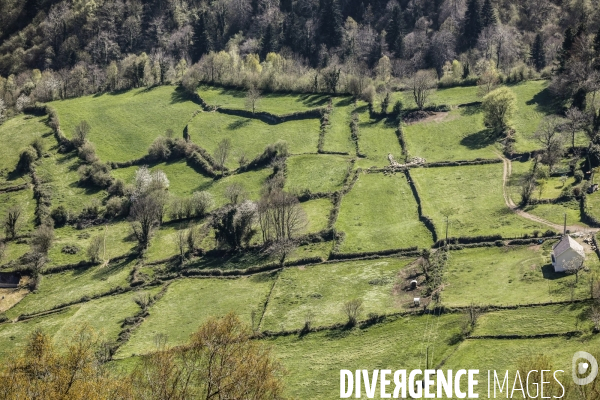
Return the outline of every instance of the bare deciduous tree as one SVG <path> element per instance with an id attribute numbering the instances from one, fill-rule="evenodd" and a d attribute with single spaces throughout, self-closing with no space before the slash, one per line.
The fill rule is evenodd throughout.
<path id="1" fill-rule="evenodd" d="M 183 263 L 185 260 L 186 252 L 186 248 L 188 243 L 187 238 L 188 240 L 188 234 L 187 230 L 179 229 L 176 234 L 175 241 L 176 246 L 180 260 Z"/>
<path id="2" fill-rule="evenodd" d="M 538 140 L 543 145 L 544 151 L 540 160 L 543 164 L 548 165 L 551 172 L 562 156 L 563 152 L 564 136 L 560 129 L 561 125 L 560 120 L 554 116 L 546 117 L 541 121 L 538 129 L 534 134 L 534 138 Z"/>
<path id="3" fill-rule="evenodd" d="M 14 239 L 17 235 L 20 223 L 20 219 L 22 211 L 21 207 L 17 206 L 12 206 L 7 210 L 6 215 L 4 222 L 5 235 L 9 239 Z"/>
<path id="4" fill-rule="evenodd" d="M 255 85 L 252 85 L 246 94 L 245 104 L 246 108 L 250 110 L 254 114 L 259 103 L 261 98 L 261 92 L 257 88 Z"/>
<path id="5" fill-rule="evenodd" d="M 54 240 L 54 230 L 51 226 L 45 225 L 41 225 L 32 233 L 31 242 L 31 246 L 34 251 L 41 254 L 46 255 L 51 247 Z"/>
<path id="6" fill-rule="evenodd" d="M 305 212 L 300 205 L 296 196 L 277 188 L 275 188 L 263 196 L 259 202 L 258 211 L 258 216 L 264 243 L 286 240 L 293 240 L 296 236 L 306 225 L 307 221 Z"/>
<path id="7" fill-rule="evenodd" d="M 230 138 L 225 138 L 218 143 L 217 148 L 214 153 L 214 157 L 217 163 L 217 165 L 223 175 L 225 171 L 225 164 L 230 154 L 232 146 Z"/>
<path id="8" fill-rule="evenodd" d="M 363 303 L 362 299 L 353 299 L 345 302 L 343 306 L 343 310 L 346 315 L 348 319 L 347 325 L 352 327 L 355 326 L 363 310 Z"/>
<path id="9" fill-rule="evenodd" d="M 159 216 L 161 208 L 161 205 L 154 193 L 149 193 L 135 199 L 130 210 L 130 214 L 133 220 L 131 225 L 133 232 L 137 239 L 139 244 L 144 248 L 148 247 L 154 229 L 160 224 Z"/>
<path id="10" fill-rule="evenodd" d="M 437 76 L 435 71 L 427 70 L 421 70 L 416 72 L 413 76 L 412 81 L 412 86 L 413 96 L 416 104 L 419 109 L 423 109 L 429 97 L 433 93 L 437 86 Z"/>
<path id="11" fill-rule="evenodd" d="M 231 204 L 238 204 L 246 200 L 248 195 L 244 187 L 241 183 L 236 182 L 226 187 L 225 192 L 225 196 Z"/>
<path id="12" fill-rule="evenodd" d="M 563 266 L 567 274 L 573 274 L 577 277 L 576 278 L 575 284 L 577 284 L 580 271 L 585 268 L 584 267 L 584 260 L 577 257 L 573 257 L 573 258 L 565 262 Z"/>
<path id="13" fill-rule="evenodd" d="M 588 116 L 583 112 L 576 107 L 572 107 L 565 113 L 566 121 L 563 126 L 564 130 L 571 135 L 571 141 L 572 149 L 576 148 L 575 147 L 575 139 L 576 133 L 584 129 L 588 122 Z"/>
<path id="14" fill-rule="evenodd" d="M 77 148 L 83 145 L 86 141 L 91 128 L 87 121 L 82 120 L 75 128 L 72 140 L 73 145 Z"/>

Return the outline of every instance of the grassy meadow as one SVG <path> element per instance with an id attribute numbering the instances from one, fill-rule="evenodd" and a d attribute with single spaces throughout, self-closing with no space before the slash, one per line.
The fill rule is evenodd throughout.
<path id="1" fill-rule="evenodd" d="M 38 117 L 30 115 L 19 115 L 8 120 L 0 125 L 0 142 L 3 144 L 0 148 L 0 187 L 7 186 L 15 186 L 23 183 L 23 176 L 14 172 L 19 159 L 20 151 L 28 146 L 37 138 L 51 136 L 52 133 L 49 127 L 44 124 L 48 117 Z"/>
<path id="2" fill-rule="evenodd" d="M 322 155 L 306 154 L 308 155 L 293 156 L 288 158 L 286 168 L 286 188 L 300 192 L 304 192 L 308 191 L 312 193 L 325 192 L 333 192 L 340 189 L 348 172 L 350 165 L 348 157 L 333 155 Z"/>
<path id="3" fill-rule="evenodd" d="M 383 167 L 390 164 L 388 157 L 391 153 L 396 160 L 402 160 L 402 150 L 395 132 L 396 127 L 393 121 L 385 119 L 377 120 L 369 119 L 368 112 L 359 113 L 359 148 L 362 153 L 366 155 L 366 159 L 362 159 L 358 160 L 358 166 L 367 168 L 372 166 L 379 167 Z"/>
<path id="4" fill-rule="evenodd" d="M 96 266 L 87 268 L 56 273 L 49 275 L 43 275 L 37 291 L 28 295 L 14 307 L 7 311 L 6 315 L 11 319 L 23 314 L 39 313 L 67 303 L 82 300 L 85 296 L 87 298 L 105 293 L 119 286 L 123 288 L 127 288 L 133 262 L 121 261 L 102 266 Z"/>
<path id="5" fill-rule="evenodd" d="M 443 303 L 449 306 L 488 305 L 513 305 L 562 301 L 567 301 L 571 299 L 583 299 L 589 297 L 589 279 L 600 270 L 600 263 L 594 253 L 588 253 L 586 264 L 589 272 L 580 272 L 579 281 L 571 293 L 570 284 L 575 282 L 576 276 L 562 273 L 554 273 L 550 258 L 551 247 L 556 241 L 547 241 L 541 246 L 515 246 L 467 249 L 451 252 L 446 277 L 447 282 L 442 293 Z"/>
<path id="6" fill-rule="evenodd" d="M 256 111 L 264 111 L 278 115 L 283 115 L 313 109 L 319 107 L 323 107 L 327 105 L 328 96 L 324 95 L 306 94 L 301 95 L 274 93 L 263 93 L 256 106 Z M 213 87 L 202 85 L 197 91 L 201 98 L 210 106 L 234 109 L 246 109 L 246 91 Z"/>
<path id="7" fill-rule="evenodd" d="M 333 101 L 333 109 L 330 115 L 330 124 L 325 134 L 323 150 L 327 151 L 344 152 L 350 154 L 355 154 L 355 145 L 351 138 L 350 124 L 352 112 L 356 109 L 351 98 L 335 98 Z"/>
<path id="8" fill-rule="evenodd" d="M 124 346 L 120 348 L 116 358 L 122 358 L 137 354 L 144 354 L 154 350 L 156 335 L 161 334 L 167 335 L 167 343 L 172 346 L 186 342 L 191 334 L 210 316 L 222 316 L 234 310 L 246 323 L 251 324 L 251 313 L 255 312 L 257 325 L 264 303 L 273 283 L 272 278 L 266 274 L 252 277 L 236 279 L 182 279 L 172 282 L 169 286 L 165 295 L 150 308 L 150 315 Z"/>
<path id="9" fill-rule="evenodd" d="M 423 247 L 429 247 L 433 243 L 431 234 L 419 219 L 417 209 L 417 205 L 412 192 L 404 175 L 399 173 L 392 176 L 385 176 L 381 174 L 371 174 L 363 173 L 349 193 L 343 198 L 336 226 L 337 230 L 345 233 L 345 238 L 340 249 L 341 252 L 360 252 L 399 248 L 405 248 L 414 246 Z"/>
<path id="10" fill-rule="evenodd" d="M 176 136 L 181 136 L 185 126 L 194 113 L 201 107 L 186 98 L 182 90 L 171 86 L 161 86 L 148 89 L 144 88 L 123 92 L 109 93 L 51 102 L 50 104 L 58 113 L 62 130 L 67 137 L 71 137 L 75 127 L 84 119 L 91 125 L 89 140 L 95 144 L 97 154 L 102 161 L 125 161 L 138 158 L 146 154 L 149 147 L 156 137 L 162 135 L 170 128 Z"/>
<path id="11" fill-rule="evenodd" d="M 301 329 L 307 316 L 312 316 L 312 326 L 320 326 L 346 322 L 346 317 L 343 311 L 343 304 L 347 301 L 358 298 L 363 300 L 364 314 L 372 313 L 381 314 L 396 312 L 401 310 L 399 298 L 394 293 L 394 285 L 398 279 L 397 274 L 412 260 L 387 258 L 378 260 L 352 261 L 332 264 L 290 268 L 281 272 L 276 281 L 261 325 L 261 329 L 275 331 L 282 330 Z"/>
<path id="12" fill-rule="evenodd" d="M 316 153 L 319 135 L 319 119 L 312 119 L 286 122 L 279 124 L 271 125 L 256 119 L 228 115 L 215 112 L 201 112 L 189 123 L 189 132 L 192 141 L 213 154 L 219 142 L 226 138 L 230 139 L 232 147 L 232 155 L 225 164 L 229 168 L 234 169 L 238 167 L 237 161 L 243 153 L 247 159 L 253 159 L 262 153 L 267 145 L 272 144 L 280 140 L 286 141 L 288 145 L 288 150 L 291 154 Z"/>
<path id="13" fill-rule="evenodd" d="M 412 315 L 413 292 L 404 290 L 409 270 L 421 273 L 417 258 L 390 257 L 337 260 L 332 253 L 360 253 L 412 247 L 431 249 L 434 237 L 443 238 L 447 219 L 450 238 L 501 234 L 505 239 L 546 231 L 550 227 L 518 216 L 506 206 L 503 195 L 503 164 L 409 169 L 424 214 L 435 223 L 435 235 L 420 221 L 418 204 L 405 174 L 389 170 L 389 153 L 399 162 L 404 161 L 393 118 L 370 119 L 365 102 L 345 96 L 334 97 L 330 123 L 325 130 L 322 150 L 341 154 L 319 154 L 320 118 L 275 124 L 203 110 L 173 85 L 53 101 L 67 138 L 82 119 L 91 125 L 90 137 L 102 162 L 131 160 L 143 156 L 154 139 L 170 128 L 178 138 L 187 124 L 191 140 L 212 154 L 221 140 L 228 137 L 233 145 L 226 167 L 236 171 L 241 155 L 250 160 L 261 154 L 267 145 L 285 139 L 290 154 L 285 161 L 285 190 L 296 194 L 327 193 L 299 204 L 308 219 L 300 235 L 333 229 L 334 236 L 312 243 L 303 239 L 287 258 L 285 268 L 275 267 L 276 258 L 264 251 L 259 227 L 247 250 L 220 252 L 213 227 L 208 226 L 198 252 L 182 262 L 175 258 L 178 232 L 210 223 L 212 216 L 172 222 L 167 215 L 145 251 L 137 255 L 129 219 L 122 218 L 79 229 L 74 224 L 56 228 L 38 290 L 18 289 L 28 294 L 4 313 L 9 321 L 0 322 L 0 361 L 22 349 L 29 334 L 41 328 L 63 347 L 78 328 L 89 325 L 108 341 L 116 341 L 124 321 L 141 311 L 133 299 L 140 290 L 154 295 L 165 289 L 113 358 L 115 365 L 129 368 L 154 349 L 159 335 L 171 346 L 183 345 L 207 318 L 235 312 L 256 330 L 273 332 L 301 329 L 308 319 L 314 328 L 346 324 L 343 303 L 356 298 L 364 302 L 358 320 L 388 314 L 385 319 L 355 327 L 324 329 L 317 332 L 257 339 L 270 347 L 289 373 L 285 378 L 286 396 L 302 399 L 328 399 L 338 397 L 339 369 L 424 368 L 428 347 L 431 367 L 444 363 L 442 368 L 514 369 L 520 357 L 545 352 L 560 368 L 567 368 L 574 350 L 594 351 L 600 343 L 590 320 L 590 286 L 600 273 L 600 260 L 587 244 L 585 269 L 577 277 L 554 272 L 549 260 L 555 238 L 536 245 L 491 246 L 450 251 L 440 298 L 442 306 L 448 309 L 473 305 L 487 308 L 479 316 L 469 338 L 464 336 L 465 313 Z M 0 124 L 0 222 L 11 205 L 24 207 L 23 238 L 7 242 L 0 260 L 0 270 L 14 269 L 18 258 L 30 250 L 30 233 L 35 227 L 36 202 L 32 188 L 5 194 L 1 189 L 30 181 L 30 176 L 13 174 L 19 150 L 41 136 L 46 150 L 35 166 L 44 188 L 51 192 L 51 209 L 64 205 L 73 216 L 93 202 L 106 206 L 108 191 L 79 187 L 77 169 L 83 164 L 73 152 L 61 154 L 44 117 L 18 115 Z M 427 162 L 499 158 L 503 146 L 485 130 L 477 86 L 439 89 L 432 94 L 427 105 L 447 105 L 449 110 L 403 126 L 408 156 L 425 158 Z M 214 197 L 212 212 L 228 204 L 226 188 L 241 183 L 249 200 L 259 201 L 273 166 L 213 179 L 201 174 L 183 160 L 150 164 L 151 171 L 162 170 L 169 177 L 169 196 L 185 198 L 204 190 Z M 543 116 L 556 111 L 546 81 L 530 81 L 509 86 L 518 97 L 517 111 L 513 121 L 517 152 L 528 152 L 541 147 L 532 137 Z M 327 106 L 329 95 L 264 93 L 256 110 L 281 115 Z M 560 225 L 566 212 L 568 223 L 590 228 L 582 222 L 578 201 L 528 206 L 525 211 Z M 245 91 L 203 86 L 197 92 L 210 106 L 245 110 Z M 51 273 L 58 268 L 87 260 L 87 247 L 95 236 L 106 237 L 106 260 L 129 253 L 130 259 Z M 564 184 L 560 176 L 547 177 L 533 198 L 552 199 L 576 185 L 565 158 L 557 167 L 558 174 L 568 174 Z M 513 162 L 506 190 L 516 204 L 520 202 L 521 180 L 534 164 L 528 155 Z M 268 265 L 272 271 L 241 277 L 190 277 L 202 270 L 233 271 Z M 510 340 L 485 338 L 497 335 L 557 335 L 581 329 L 581 336 Z M 111 176 L 132 185 L 138 166 L 111 170 Z M 393 92 L 390 108 L 399 99 L 407 110 L 415 107 L 411 91 Z M 359 113 L 359 157 L 350 133 L 351 113 Z M 588 212 L 600 219 L 600 194 L 587 195 Z M 149 285 L 133 280 L 133 268 L 154 281 Z M 357 172 L 358 178 L 351 188 L 343 184 Z M 39 314 L 33 318 L 13 323 L 22 314 Z M 578 134 L 577 145 L 586 145 L 584 134 Z M 373 107 L 379 112 L 380 93 Z"/>
<path id="14" fill-rule="evenodd" d="M 545 231 L 547 227 L 520 217 L 513 213 L 505 204 L 502 191 L 502 175 L 503 167 L 501 163 L 484 165 L 436 168 L 417 168 L 410 171 L 422 201 L 423 213 L 433 219 L 439 238 L 445 233 L 446 216 L 449 216 L 449 237 L 456 237 L 463 236 L 470 237 L 482 235 L 500 234 L 506 237 L 516 237 L 526 233 L 531 234 L 534 230 Z"/>
<path id="15" fill-rule="evenodd" d="M 483 117 L 479 106 L 471 106 L 436 115 L 431 122 L 420 122 L 404 125 L 403 130 L 409 157 L 422 157 L 428 162 L 467 160 L 479 158 L 496 158 L 500 148 L 496 143 L 496 138 L 483 126 Z"/>

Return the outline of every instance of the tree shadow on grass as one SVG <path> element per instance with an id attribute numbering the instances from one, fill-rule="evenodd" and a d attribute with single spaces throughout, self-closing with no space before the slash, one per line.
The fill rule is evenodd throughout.
<path id="1" fill-rule="evenodd" d="M 181 87 L 177 87 L 171 94 L 171 104 L 180 103 L 189 101 L 193 101 L 193 97 L 184 89 Z M 139 93 L 143 93 L 147 91 L 145 90 L 141 92 Z"/>
<path id="2" fill-rule="evenodd" d="M 348 328 L 344 327 L 342 328 L 338 328 L 330 330 L 327 330 L 324 336 L 328 339 L 332 340 L 336 340 L 343 339 L 351 335 L 353 330 Z"/>
<path id="3" fill-rule="evenodd" d="M 251 124 L 251 119 L 249 118 L 245 118 L 247 119 L 239 119 L 235 121 L 228 124 L 227 127 L 228 130 L 235 130 L 240 129 L 247 126 Z"/>
<path id="4" fill-rule="evenodd" d="M 482 112 L 482 109 L 480 104 L 475 104 L 477 105 L 471 105 L 463 107 L 460 108 L 460 112 L 462 116 L 469 116 L 477 114 Z"/>
<path id="5" fill-rule="evenodd" d="M 334 107 L 343 107 L 351 105 L 353 103 L 352 98 L 353 97 L 345 97 L 347 98 L 342 98 L 337 101 L 338 102 L 334 104 Z"/>
<path id="6" fill-rule="evenodd" d="M 115 263 L 109 263 L 108 265 L 101 267 L 93 267 L 97 269 L 95 269 L 92 276 L 95 279 L 102 279 L 102 280 L 107 278 L 113 274 L 118 272 L 129 265 L 133 261 L 137 258 L 138 255 L 132 254 L 127 258 Z"/>
<path id="7" fill-rule="evenodd" d="M 526 105 L 536 105 L 536 111 L 546 114 L 551 114 L 560 111 L 562 104 L 551 92 L 549 88 L 546 88 L 541 91 L 535 94 L 532 99 L 526 101 Z"/>
<path id="8" fill-rule="evenodd" d="M 461 139 L 460 144 L 472 150 L 481 149 L 490 146 L 497 140 L 493 133 L 486 129 L 480 131 L 470 134 L 466 136 Z"/>
<path id="9" fill-rule="evenodd" d="M 304 94 L 299 97 L 303 104 L 309 107 L 316 108 L 314 107 L 319 107 L 325 105 L 327 102 L 329 97 L 325 95 L 315 94 Z"/>

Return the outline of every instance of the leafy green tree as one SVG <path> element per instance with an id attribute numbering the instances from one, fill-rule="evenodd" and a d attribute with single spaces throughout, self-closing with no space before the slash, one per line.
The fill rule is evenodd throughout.
<path id="1" fill-rule="evenodd" d="M 482 106 L 484 114 L 484 124 L 489 128 L 497 135 L 504 133 L 509 127 L 509 122 L 516 109 L 516 96 L 513 91 L 506 87 L 502 87 L 492 91 L 483 97 Z"/>

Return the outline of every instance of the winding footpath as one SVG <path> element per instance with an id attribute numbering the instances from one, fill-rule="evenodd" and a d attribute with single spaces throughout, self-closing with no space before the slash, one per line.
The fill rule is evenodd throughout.
<path id="1" fill-rule="evenodd" d="M 520 216 L 529 220 L 546 225 L 558 232 L 563 232 L 563 226 L 558 224 L 553 223 L 535 215 L 526 212 L 522 209 L 515 205 L 508 191 L 507 184 L 508 178 L 510 178 L 512 171 L 512 165 L 511 161 L 499 153 L 498 156 L 503 160 L 503 194 L 506 205 L 515 213 Z M 600 230 L 597 228 L 586 227 L 578 225 L 567 225 L 566 229 L 572 232 L 594 233 Z"/>

